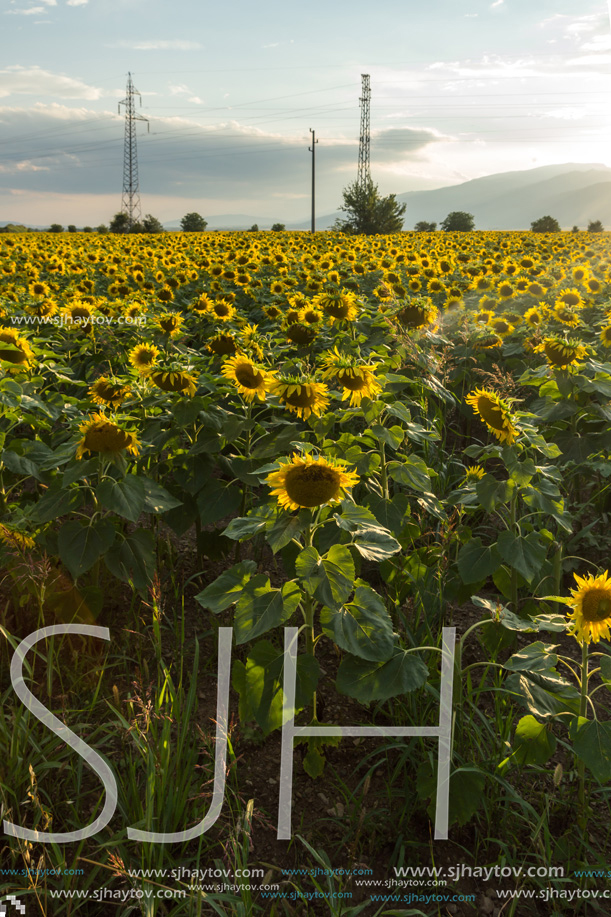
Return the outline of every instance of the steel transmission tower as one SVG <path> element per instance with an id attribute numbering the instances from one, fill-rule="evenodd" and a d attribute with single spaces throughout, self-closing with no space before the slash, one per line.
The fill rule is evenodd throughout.
<path id="1" fill-rule="evenodd" d="M 362 74 L 362 95 L 360 99 L 361 109 L 358 168 L 357 179 L 357 186 L 362 187 L 369 182 L 371 178 L 370 171 L 370 102 L 371 98 L 370 81 L 370 76 Z"/>
<path id="2" fill-rule="evenodd" d="M 121 212 L 127 213 L 130 227 L 141 219 L 141 210 L 139 190 L 136 133 L 136 120 L 145 121 L 149 131 L 148 119 L 141 115 L 136 113 L 134 98 L 136 94 L 140 97 L 140 106 L 142 103 L 140 91 L 135 89 L 130 72 L 128 75 L 126 99 L 118 103 L 119 114 L 121 105 L 125 106 L 124 162 L 123 173 L 123 186 Z"/>

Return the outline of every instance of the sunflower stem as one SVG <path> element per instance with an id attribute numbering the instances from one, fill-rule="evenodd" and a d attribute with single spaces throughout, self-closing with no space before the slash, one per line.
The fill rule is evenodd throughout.
<path id="1" fill-rule="evenodd" d="M 512 566 L 511 571 L 511 604 L 513 613 L 519 615 L 518 584 L 518 572 L 516 568 Z M 517 537 L 519 534 L 517 522 L 517 513 L 518 491 L 516 486 L 512 495 L 510 505 L 510 518 L 512 534 Z"/>
<path id="2" fill-rule="evenodd" d="M 388 478 L 387 473 L 385 451 L 385 444 L 380 438 L 378 441 L 379 445 L 381 464 L 380 472 L 383 497 L 385 500 L 389 500 Z"/>
<path id="3" fill-rule="evenodd" d="M 584 638 L 582 646 L 581 680 L 580 703 L 579 714 L 580 718 L 585 717 L 587 708 L 587 698 L 589 676 L 588 675 L 588 652 L 589 646 Z M 585 830 L 587 823 L 587 813 L 585 793 L 585 762 L 580 758 L 578 758 L 578 769 L 579 781 L 578 798 L 580 813 L 578 818 L 578 822 L 581 829 Z"/>

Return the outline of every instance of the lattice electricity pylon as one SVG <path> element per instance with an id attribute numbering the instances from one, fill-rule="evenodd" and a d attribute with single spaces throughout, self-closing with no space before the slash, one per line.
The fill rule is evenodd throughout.
<path id="1" fill-rule="evenodd" d="M 129 228 L 141 219 L 141 211 L 139 187 L 136 135 L 136 120 L 147 122 L 147 130 L 150 130 L 147 118 L 135 112 L 134 96 L 137 94 L 140 98 L 140 106 L 142 103 L 140 91 L 135 89 L 130 72 L 128 74 L 126 99 L 118 103 L 119 114 L 121 105 L 125 105 L 125 124 L 123 184 L 121 211 L 127 214 L 129 218 Z"/>
<path id="2" fill-rule="evenodd" d="M 361 111 L 358 169 L 357 178 L 357 185 L 361 187 L 370 181 L 370 102 L 371 98 L 370 81 L 370 75 L 362 75 L 362 95 L 360 99 Z"/>

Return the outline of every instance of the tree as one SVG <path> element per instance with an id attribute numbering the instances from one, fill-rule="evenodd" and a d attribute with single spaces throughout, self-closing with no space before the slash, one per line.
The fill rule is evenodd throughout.
<path id="1" fill-rule="evenodd" d="M 52 223 L 48 231 L 51 232 L 55 233 L 59 233 L 64 231 L 64 227 L 60 224 L 56 223 Z"/>
<path id="2" fill-rule="evenodd" d="M 142 221 L 142 231 L 146 233 L 159 233 L 164 232 L 163 226 L 158 219 L 150 214 L 147 214 Z"/>
<path id="3" fill-rule="evenodd" d="M 448 232 L 460 231 L 467 232 L 472 232 L 475 228 L 475 223 L 474 216 L 470 213 L 459 211 L 453 211 L 447 215 L 440 225 L 442 230 Z"/>
<path id="4" fill-rule="evenodd" d="M 547 215 L 536 220 L 531 223 L 531 231 L 540 233 L 553 232 L 560 232 L 560 225 L 556 219 L 548 215 Z"/>
<path id="5" fill-rule="evenodd" d="M 377 185 L 370 178 L 361 185 L 356 181 L 347 186 L 342 192 L 344 204 L 339 208 L 348 215 L 345 220 L 337 219 L 333 227 L 334 230 L 350 234 L 381 234 L 394 233 L 402 231 L 406 204 L 397 203 L 395 193 L 381 198 Z"/>
<path id="6" fill-rule="evenodd" d="M 109 225 L 109 231 L 113 233 L 125 233 L 129 232 L 131 228 L 129 215 L 124 212 L 118 212 L 113 217 Z"/>
<path id="7" fill-rule="evenodd" d="M 435 231 L 437 226 L 436 222 L 419 221 L 415 226 L 414 230 L 418 232 L 428 232 Z"/>
<path id="8" fill-rule="evenodd" d="M 589 221 L 587 228 L 587 232 L 603 232 L 604 230 L 603 223 L 599 220 L 594 221 Z"/>
<path id="9" fill-rule="evenodd" d="M 572 228 L 571 232 L 573 233 L 577 233 L 580 231 L 578 226 L 576 225 L 575 224 Z"/>
<path id="10" fill-rule="evenodd" d="M 99 234 L 106 234 L 109 232 L 108 228 L 105 224 L 101 224 L 97 226 L 95 231 Z"/>
<path id="11" fill-rule="evenodd" d="M 73 224 L 69 224 L 67 228 L 68 232 L 71 233 L 76 233 L 77 231 L 77 227 Z"/>
<path id="12" fill-rule="evenodd" d="M 279 223 L 274 223 L 271 228 L 271 231 L 276 232 L 282 232 L 286 230 L 285 224 L 281 223 L 277 222 Z"/>
<path id="13" fill-rule="evenodd" d="M 253 232 L 258 232 L 259 230 L 258 224 L 256 223 L 254 223 L 250 228 L 248 231 Z"/>
<path id="14" fill-rule="evenodd" d="M 182 231 L 187 232 L 204 232 L 207 226 L 207 221 L 198 213 L 192 212 L 187 214 L 181 219 L 180 223 Z"/>
<path id="15" fill-rule="evenodd" d="M 85 233 L 89 233 L 93 232 L 93 231 L 92 227 L 88 226 L 84 226 L 82 231 Z"/>

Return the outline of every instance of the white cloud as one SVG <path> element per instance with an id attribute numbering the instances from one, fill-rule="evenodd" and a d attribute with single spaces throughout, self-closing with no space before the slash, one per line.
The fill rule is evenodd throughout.
<path id="1" fill-rule="evenodd" d="M 196 50 L 202 47 L 199 42 L 188 41 L 175 39 L 176 40 L 158 40 L 136 41 L 121 40 L 110 46 L 113 47 L 119 47 L 137 51 L 162 50 Z"/>
<path id="2" fill-rule="evenodd" d="M 78 79 L 59 74 L 55 74 L 38 67 L 27 68 L 18 65 L 14 65 L 0 71 L 0 97 L 6 97 L 16 94 L 31 94 L 41 96 L 54 96 L 62 98 L 76 98 L 94 100 L 101 98 L 103 94 L 102 90 L 88 85 Z"/>
<path id="3" fill-rule="evenodd" d="M 5 11 L 5 15 L 36 15 L 45 12 L 45 6 L 37 6 L 23 9 L 9 10 Z"/>
<path id="4" fill-rule="evenodd" d="M 493 9 L 500 6 L 504 3 L 504 0 L 493 0 L 495 1 L 491 4 L 490 9 Z"/>
<path id="5" fill-rule="evenodd" d="M 67 4 L 66 5 L 74 7 L 85 5 L 88 3 L 88 0 L 67 0 Z"/>

